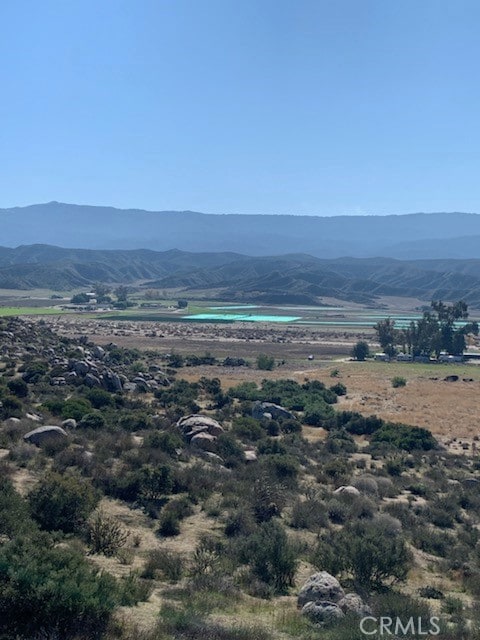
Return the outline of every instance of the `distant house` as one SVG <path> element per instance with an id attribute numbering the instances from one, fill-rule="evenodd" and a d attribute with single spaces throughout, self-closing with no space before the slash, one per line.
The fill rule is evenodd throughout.
<path id="1" fill-rule="evenodd" d="M 397 361 L 402 362 L 410 362 L 413 360 L 413 356 L 411 354 L 399 353 L 396 357 Z"/>
<path id="2" fill-rule="evenodd" d="M 438 361 L 444 363 L 454 363 L 463 362 L 464 358 L 463 356 L 459 355 L 453 355 L 441 353 L 438 358 Z"/>
<path id="3" fill-rule="evenodd" d="M 374 357 L 375 361 L 379 361 L 388 362 L 390 361 L 390 355 L 389 357 L 386 353 L 380 352 L 382 353 L 375 353 Z"/>

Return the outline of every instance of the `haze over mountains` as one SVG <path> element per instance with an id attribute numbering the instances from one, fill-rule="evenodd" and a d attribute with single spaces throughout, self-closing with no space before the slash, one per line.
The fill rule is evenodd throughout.
<path id="1" fill-rule="evenodd" d="M 326 217 L 304 216 L 238 215 L 218 215 L 189 212 L 127 210 L 52 202 L 19 208 L 0 209 L 0 245 L 10 247 L 40 243 L 74 248 L 97 249 L 148 249 L 163 251 L 174 249 L 197 252 L 233 252 L 254 256 L 300 253 L 322 258 L 353 257 L 386 257 L 404 259 L 449 258 L 480 258 L 480 215 L 463 213 L 443 213 L 378 216 L 348 216 Z"/>

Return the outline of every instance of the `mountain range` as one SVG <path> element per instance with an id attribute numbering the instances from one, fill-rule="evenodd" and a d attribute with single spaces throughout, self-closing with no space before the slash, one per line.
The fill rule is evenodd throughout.
<path id="1" fill-rule="evenodd" d="M 148 250 L 101 250 L 71 249 L 38 244 L 16 248 L 0 247 L 0 289 L 18 289 L 47 288 L 59 291 L 91 286 L 96 281 L 113 284 L 124 283 L 146 288 L 176 289 L 193 296 L 207 290 L 219 300 L 245 301 L 278 304 L 318 304 L 326 297 L 356 302 L 372 304 L 381 296 L 414 297 L 427 302 L 433 299 L 454 300 L 463 299 L 472 307 L 480 308 L 480 259 L 459 260 L 455 259 L 401 260 L 390 258 L 346 258 L 324 259 L 305 254 L 294 254 L 275 256 L 249 256 L 231 252 L 197 253 L 174 250 L 159 252 Z"/>
<path id="2" fill-rule="evenodd" d="M 269 256 L 301 253 L 324 259 L 343 257 L 385 257 L 402 259 L 469 258 L 480 258 L 480 215 L 469 213 L 417 213 L 405 215 L 320 217 L 316 216 L 274 215 L 207 214 L 188 211 L 167 211 L 153 212 L 51 202 L 23 207 L 0 209 L 0 244 L 6 247 L 41 243 L 71 248 L 98 249 L 150 249 L 156 251 L 180 250 L 199 253 L 233 252 L 251 256 Z"/>

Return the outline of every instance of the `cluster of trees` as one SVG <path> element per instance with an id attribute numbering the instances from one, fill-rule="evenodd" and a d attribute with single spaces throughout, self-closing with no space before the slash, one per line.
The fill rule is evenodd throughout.
<path id="1" fill-rule="evenodd" d="M 450 305 L 440 301 L 432 301 L 430 310 L 424 312 L 420 319 L 411 322 L 408 328 L 402 329 L 397 329 L 394 320 L 390 318 L 380 321 L 375 325 L 378 340 L 384 352 L 390 356 L 394 356 L 399 346 L 404 353 L 408 353 L 414 356 L 429 356 L 433 354 L 438 357 L 442 351 L 452 355 L 462 355 L 466 347 L 466 336 L 470 334 L 478 335 L 479 327 L 477 322 L 466 322 L 469 316 L 467 304 L 463 300 Z"/>

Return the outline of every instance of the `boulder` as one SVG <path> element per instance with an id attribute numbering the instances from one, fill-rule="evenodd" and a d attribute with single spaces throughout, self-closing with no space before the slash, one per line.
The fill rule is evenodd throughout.
<path id="1" fill-rule="evenodd" d="M 95 346 L 92 352 L 93 357 L 94 357 L 101 360 L 105 357 L 106 353 L 104 349 L 101 347 L 97 345 L 98 346 Z"/>
<path id="2" fill-rule="evenodd" d="M 257 453 L 253 450 L 246 450 L 244 453 L 245 461 L 248 462 L 253 462 L 257 461 Z"/>
<path id="3" fill-rule="evenodd" d="M 200 428 L 205 431 L 214 436 L 218 436 L 224 433 L 224 429 L 217 421 L 210 417 L 199 414 L 193 414 L 180 418 L 175 425 L 181 430 L 184 435 L 190 433 L 195 429 Z"/>
<path id="4" fill-rule="evenodd" d="M 345 485 L 337 488 L 333 493 L 338 495 L 342 495 L 358 496 L 360 495 L 360 491 L 355 487 L 350 485 Z"/>
<path id="5" fill-rule="evenodd" d="M 199 433 L 193 436 L 191 440 L 191 444 L 203 450 L 208 451 L 212 451 L 215 449 L 216 437 L 208 433 L 204 432 L 203 433 Z"/>
<path id="6" fill-rule="evenodd" d="M 103 385 L 107 391 L 114 392 L 122 392 L 122 383 L 118 375 L 114 372 L 108 369 L 107 369 L 103 375 Z"/>
<path id="7" fill-rule="evenodd" d="M 73 366 L 73 371 L 79 375 L 85 375 L 89 372 L 90 368 L 90 366 L 88 362 L 84 360 L 77 360 L 79 361 L 74 361 Z"/>
<path id="8" fill-rule="evenodd" d="M 301 607 L 309 602 L 326 601 L 336 603 L 346 596 L 340 584 L 336 578 L 327 572 L 322 571 L 312 575 L 304 584 L 299 593 L 297 601 L 298 606 Z"/>
<path id="9" fill-rule="evenodd" d="M 312 601 L 305 604 L 302 609 L 302 615 L 303 615 L 316 624 L 322 625 L 331 624 L 344 618 L 345 614 L 337 604 L 329 601 Z"/>
<path id="10" fill-rule="evenodd" d="M 361 617 L 367 616 L 371 614 L 371 610 L 369 606 L 364 603 L 362 599 L 358 594 L 354 593 L 347 593 L 338 603 L 338 605 L 345 614 L 349 613 L 353 613 Z"/>
<path id="11" fill-rule="evenodd" d="M 282 418 L 283 419 L 291 419 L 295 420 L 296 418 L 292 413 L 283 407 L 274 403 L 257 401 L 253 406 L 252 411 L 252 417 L 259 420 L 263 418 L 268 413 L 274 419 Z"/>
<path id="12" fill-rule="evenodd" d="M 48 442 L 65 440 L 69 437 L 67 433 L 62 427 L 49 425 L 40 427 L 25 434 L 23 438 L 27 442 L 40 446 Z"/>
<path id="13" fill-rule="evenodd" d="M 100 379 L 91 373 L 87 373 L 85 377 L 85 382 L 86 386 L 93 388 L 94 387 L 102 387 Z"/>
<path id="14" fill-rule="evenodd" d="M 77 426 L 77 422 L 76 420 L 72 418 L 69 418 L 62 421 L 62 427 L 64 427 L 66 429 L 75 429 Z"/>

